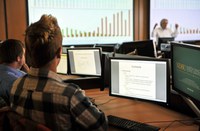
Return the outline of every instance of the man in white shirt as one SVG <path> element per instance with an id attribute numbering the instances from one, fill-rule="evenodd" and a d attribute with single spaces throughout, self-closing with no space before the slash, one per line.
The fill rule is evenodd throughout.
<path id="1" fill-rule="evenodd" d="M 169 28 L 167 27 L 168 23 L 168 20 L 164 18 L 164 20 L 163 18 L 160 22 L 160 27 L 156 28 L 158 24 L 156 23 L 153 29 L 152 33 L 152 37 L 156 39 L 156 45 L 158 44 L 157 42 L 159 37 L 175 37 L 173 38 L 177 37 L 178 33 L 178 26 L 180 25 L 176 24 L 175 25 L 175 30 L 173 31 Z"/>

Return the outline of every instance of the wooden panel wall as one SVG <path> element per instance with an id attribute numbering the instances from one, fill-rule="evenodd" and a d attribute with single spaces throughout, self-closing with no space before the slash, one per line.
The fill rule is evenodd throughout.
<path id="1" fill-rule="evenodd" d="M 24 33 L 27 26 L 27 22 L 26 15 L 27 17 L 26 10 L 26 0 L 6 0 L 6 10 L 7 20 L 7 24 L 8 38 L 12 38 L 22 40 L 20 41 L 24 41 Z"/>
<path id="2" fill-rule="evenodd" d="M 139 1 L 141 0 L 135 0 L 134 3 L 134 38 L 135 40 L 139 40 L 139 28 L 140 30 L 139 25 L 139 18 L 138 20 L 139 16 Z"/>
<path id="3" fill-rule="evenodd" d="M 6 26 L 5 17 L 5 13 L 4 8 L 5 10 L 4 5 L 4 0 L 0 0 L 0 40 L 5 40 L 6 38 Z"/>
<path id="4" fill-rule="evenodd" d="M 134 36 L 135 40 L 143 40 L 148 39 L 149 33 L 149 0 L 135 0 L 134 7 L 134 30 L 135 34 Z"/>

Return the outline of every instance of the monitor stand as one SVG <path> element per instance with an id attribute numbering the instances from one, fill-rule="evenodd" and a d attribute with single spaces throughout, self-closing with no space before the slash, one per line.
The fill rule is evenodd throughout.
<path id="1" fill-rule="evenodd" d="M 196 114 L 198 118 L 199 119 L 195 120 L 195 122 L 198 126 L 199 124 L 199 131 L 200 131 L 200 118 L 199 120 L 200 116 L 200 111 L 198 107 L 197 107 L 193 101 L 186 97 L 182 95 L 181 96 L 183 99 L 194 112 Z"/>
<path id="2" fill-rule="evenodd" d="M 194 112 L 199 118 L 200 116 L 200 112 L 199 108 L 195 105 L 195 103 L 188 98 L 182 95 L 181 96 L 183 99 Z"/>

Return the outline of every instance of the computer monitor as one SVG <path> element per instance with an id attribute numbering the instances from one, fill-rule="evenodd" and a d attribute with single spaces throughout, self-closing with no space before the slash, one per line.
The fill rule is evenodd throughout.
<path id="1" fill-rule="evenodd" d="M 159 37 L 158 40 L 157 46 L 158 50 L 162 50 L 161 44 L 162 45 L 166 44 L 169 45 L 171 44 L 169 43 L 175 40 L 174 37 Z M 166 50 L 169 50 L 170 52 L 170 49 L 167 49 L 171 47 L 167 46 Z M 163 48 L 163 50 L 164 50 L 164 49 Z"/>
<path id="2" fill-rule="evenodd" d="M 113 52 L 114 54 L 115 50 L 115 46 L 118 44 L 95 44 L 94 47 L 100 47 L 101 48 L 103 52 Z"/>
<path id="3" fill-rule="evenodd" d="M 182 43 L 183 44 L 173 42 L 171 45 L 172 61 L 171 59 L 172 69 L 172 89 L 179 93 L 180 95 L 185 97 L 185 98 L 189 99 L 194 102 L 195 101 L 199 104 L 195 106 L 200 106 L 200 63 L 199 59 L 200 53 L 200 47 L 195 45 L 190 44 L 186 44 Z M 196 112 L 199 117 L 200 115 L 200 111 L 196 109 L 195 114 Z M 192 103 L 192 106 L 190 105 L 192 109 L 196 108 Z"/>
<path id="4" fill-rule="evenodd" d="M 142 41 L 135 41 L 134 44 L 136 45 L 137 53 L 138 55 L 142 56 L 155 57 L 155 52 L 153 42 L 153 40 L 144 40 Z"/>
<path id="5" fill-rule="evenodd" d="M 118 50 L 116 51 L 117 53 L 126 54 L 130 54 L 130 53 L 135 51 L 137 55 L 152 57 L 155 57 L 155 52 L 153 42 L 152 40 L 143 40 L 139 41 L 131 41 L 122 43 Z"/>
<path id="6" fill-rule="evenodd" d="M 68 60 L 68 74 L 84 76 L 96 76 L 100 77 L 102 75 L 101 58 L 101 49 L 99 48 L 67 48 Z"/>
<path id="7" fill-rule="evenodd" d="M 143 100 L 154 102 L 159 104 L 168 105 L 169 101 L 169 96 L 170 90 L 169 83 L 169 69 L 168 60 L 166 59 L 161 59 L 142 57 L 137 57 L 121 58 L 114 57 L 110 58 L 110 75 L 111 79 L 110 84 L 110 95 L 113 96 L 129 98 L 133 98 Z"/>
<path id="8" fill-rule="evenodd" d="M 61 56 L 60 61 L 57 67 L 57 73 L 62 74 L 67 74 L 67 54 L 66 53 L 62 53 Z"/>

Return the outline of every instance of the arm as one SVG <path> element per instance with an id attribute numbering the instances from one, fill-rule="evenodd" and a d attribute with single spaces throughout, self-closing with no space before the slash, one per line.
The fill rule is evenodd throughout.
<path id="1" fill-rule="evenodd" d="M 175 29 L 173 33 L 172 31 L 172 37 L 177 37 L 178 33 L 178 29 L 179 25 L 177 24 L 175 24 Z"/>
<path id="2" fill-rule="evenodd" d="M 78 89 L 72 97 L 71 100 L 71 107 L 70 109 L 75 121 L 82 127 L 88 130 L 102 131 L 107 130 L 107 118 L 104 113 L 95 106 L 89 99 L 89 98 L 84 95 L 84 91 L 80 89 Z"/>
<path id="3" fill-rule="evenodd" d="M 155 29 L 158 24 L 156 23 L 154 26 L 154 27 L 151 34 L 152 37 L 155 37 L 156 35 Z"/>
<path id="4" fill-rule="evenodd" d="M 27 64 L 25 62 L 22 66 L 21 70 L 27 73 L 29 70 L 29 68 Z"/>

